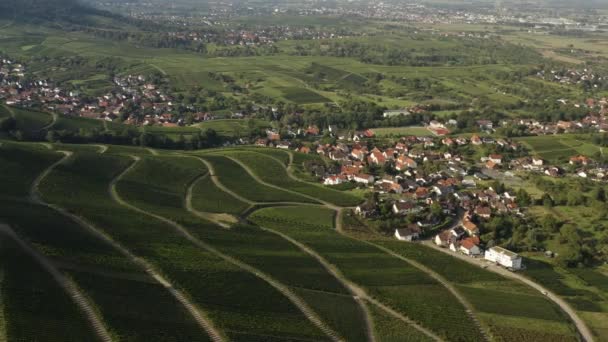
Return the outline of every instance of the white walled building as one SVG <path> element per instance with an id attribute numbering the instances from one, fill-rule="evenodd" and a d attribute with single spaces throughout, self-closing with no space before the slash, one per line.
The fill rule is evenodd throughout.
<path id="1" fill-rule="evenodd" d="M 515 253 L 501 247 L 496 246 L 492 247 L 485 252 L 485 259 L 494 262 L 503 266 L 517 270 L 522 268 L 522 257 Z"/>

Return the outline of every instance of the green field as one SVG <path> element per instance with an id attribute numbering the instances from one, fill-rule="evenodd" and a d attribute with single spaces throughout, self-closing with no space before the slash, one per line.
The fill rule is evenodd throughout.
<path id="1" fill-rule="evenodd" d="M 472 336 L 481 339 L 479 331 L 467 316 L 464 309 L 445 288 L 424 273 L 404 262 L 394 258 L 375 248 L 361 242 L 339 235 L 333 228 L 333 212 L 326 209 L 297 207 L 263 209 L 255 212 L 251 217 L 252 221 L 262 226 L 277 230 L 310 247 L 340 269 L 347 278 L 365 288 L 373 297 L 450 340 L 466 340 Z M 452 317 L 460 327 L 466 326 L 466 329 L 456 329 L 452 327 Z M 294 219 L 292 217 L 310 217 L 306 221 Z M 439 321 L 435 317 L 443 317 Z M 443 303 L 436 305 L 430 303 Z M 381 269 L 376 265 L 382 265 Z"/>
<path id="2" fill-rule="evenodd" d="M 295 194 L 278 189 L 272 188 L 258 183 L 248 174 L 246 170 L 241 167 L 235 162 L 225 157 L 217 155 L 210 155 L 204 154 L 203 159 L 211 163 L 215 170 L 220 182 L 236 193 L 250 200 L 258 202 L 289 202 L 316 203 L 317 201 Z"/>
<path id="3" fill-rule="evenodd" d="M 578 155 L 585 155 L 591 157 L 601 152 L 601 148 L 597 146 L 577 138 L 577 135 L 567 135 L 561 134 L 563 135 L 551 136 L 553 135 L 518 138 L 517 141 L 521 142 L 535 154 L 553 163 L 563 162 L 567 162 L 570 157 Z"/>
<path id="4" fill-rule="evenodd" d="M 374 133 L 379 137 L 386 137 L 390 136 L 399 137 L 411 135 L 418 136 L 430 136 L 433 134 L 429 130 L 423 127 L 397 127 L 393 128 L 377 128 L 373 129 Z"/>
<path id="5" fill-rule="evenodd" d="M 220 136 L 231 137 L 237 137 L 246 134 L 251 128 L 256 129 L 262 129 L 270 127 L 270 123 L 266 121 L 260 120 L 254 120 L 250 122 L 253 127 L 248 126 L 250 125 L 249 120 L 235 119 L 221 119 L 219 120 L 214 120 L 208 121 L 194 125 L 202 130 L 211 129 L 215 130 Z"/>
<path id="6" fill-rule="evenodd" d="M 53 148 L 74 151 L 74 156 L 51 172 L 40 187 L 44 199 L 61 206 L 82 217 L 136 255 L 149 263 L 201 308 L 224 334 L 233 340 L 265 340 L 270 334 L 278 339 L 323 340 L 326 336 L 305 317 L 298 308 L 273 286 L 230 260 L 236 260 L 266 275 L 298 297 L 328 326 L 347 340 L 364 340 L 367 333 L 362 310 L 346 288 L 312 256 L 273 231 L 286 235 L 312 249 L 375 299 L 449 340 L 481 339 L 479 329 L 466 313 L 464 308 L 445 287 L 424 272 L 375 247 L 340 234 L 334 229 L 335 211 L 311 205 L 257 209 L 249 218 L 254 225 L 242 221 L 225 228 L 205 219 L 206 214 L 228 214 L 239 216 L 250 206 L 215 186 L 201 157 L 214 165 L 219 181 L 230 190 L 258 201 L 275 198 L 285 201 L 304 201 L 308 198 L 261 185 L 236 163 L 217 154 L 232 156 L 251 166 L 260 177 L 272 184 L 304 193 L 318 185 L 292 181 L 286 183 L 272 179 L 288 179 L 286 168 L 290 160 L 287 152 L 272 149 L 240 148 L 192 154 L 151 154 L 147 149 L 110 146 L 107 152 L 100 154 L 97 146 L 55 144 Z M 19 200 L 28 195 L 31 181 L 61 155 L 36 144 L 5 142 L 0 149 L 0 180 L 11 185 L 1 197 L 0 221 L 9 223 L 74 281 L 95 306 L 112 333 L 122 339 L 155 341 L 168 334 L 176 341 L 206 340 L 207 336 L 196 325 L 181 304 L 139 266 L 76 223 L 52 210 Z M 563 315 L 541 296 L 523 286 L 421 246 L 378 240 L 379 244 L 427 266 L 447 279 L 473 304 L 477 318 L 496 336 L 504 338 L 571 340 L 574 336 Z M 376 337 L 381 340 L 427 341 L 427 336 L 367 301 Z M 110 196 L 108 188 L 112 180 L 133 162 L 126 154 L 141 158 L 117 185 L 118 194 L 129 204 L 176 223 L 202 244 L 196 244 L 165 221 L 122 206 Z M 577 277 L 588 284 L 602 289 L 604 278 L 599 273 L 581 272 Z M 29 317 L 24 321 L 13 320 L 15 336 L 27 336 Z M 47 320 L 52 313 L 59 319 L 71 319 L 67 312 L 39 310 L 38 319 Z M 191 187 L 193 207 L 204 215 L 200 217 L 186 210 L 185 197 Z M 4 267 L 2 284 L 6 284 L 7 275 L 21 282 L 18 269 Z M 311 158 L 305 155 L 294 154 L 294 165 Z M 309 196 L 329 200 L 333 198 L 324 192 L 314 193 Z M 599 314 L 589 303 L 582 313 Z M 17 294 L 13 288 L 4 292 L 13 298 Z M 40 280 L 39 285 L 47 287 L 53 283 Z M 116 302 L 124 303 L 130 310 L 124 311 Z M 55 302 L 64 311 L 70 305 Z"/>
<path id="7" fill-rule="evenodd" d="M 315 197 L 321 200 L 340 206 L 354 206 L 362 202 L 362 199 L 349 194 L 327 188 L 317 184 L 312 184 L 299 181 L 290 178 L 287 171 L 281 166 L 279 162 L 266 156 L 248 152 L 230 152 L 226 155 L 236 159 L 243 163 L 265 182 L 293 191 L 309 196 Z"/>

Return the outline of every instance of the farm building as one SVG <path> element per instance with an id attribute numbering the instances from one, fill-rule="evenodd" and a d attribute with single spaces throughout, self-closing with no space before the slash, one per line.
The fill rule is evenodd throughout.
<path id="1" fill-rule="evenodd" d="M 522 257 L 515 253 L 499 246 L 494 246 L 496 247 L 492 247 L 485 252 L 485 259 L 515 270 L 522 268 Z"/>

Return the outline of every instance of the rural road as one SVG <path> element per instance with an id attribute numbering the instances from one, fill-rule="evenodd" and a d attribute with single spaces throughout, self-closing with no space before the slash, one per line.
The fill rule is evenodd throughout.
<path id="1" fill-rule="evenodd" d="M 306 302 L 293 292 L 289 287 L 275 279 L 269 275 L 256 268 L 222 252 L 192 235 L 185 227 L 176 222 L 162 216 L 147 211 L 130 204 L 120 197 L 116 188 L 117 183 L 136 166 L 140 159 L 139 157 L 131 156 L 135 162 L 126 169 L 113 180 L 110 186 L 112 196 L 115 201 L 121 205 L 132 210 L 159 220 L 172 227 L 181 235 L 196 246 L 253 275 L 261 279 L 273 287 L 291 301 L 303 314 L 309 321 L 334 341 L 343 341 L 344 339 L 336 332 L 324 322 L 321 319 L 316 312 L 311 309 Z"/>
<path id="2" fill-rule="evenodd" d="M 459 253 L 455 253 L 435 245 L 432 241 L 427 240 L 422 242 L 424 245 L 475 265 L 481 267 L 487 266 L 486 269 L 506 277 L 520 281 L 544 294 L 550 300 L 560 307 L 569 317 L 575 325 L 583 340 L 587 342 L 594 342 L 594 337 L 587 325 L 570 306 L 569 304 L 555 294 L 539 284 L 526 277 L 514 272 L 509 271 L 499 266 L 487 263 L 485 259 L 468 257 Z"/>
<path id="3" fill-rule="evenodd" d="M 88 321 L 99 340 L 105 342 L 112 342 L 113 340 L 109 331 L 106 327 L 101 317 L 96 311 L 94 307 L 80 291 L 75 283 L 70 279 L 66 277 L 45 257 L 28 244 L 22 239 L 8 226 L 4 224 L 0 224 L 0 233 L 10 238 L 16 242 L 26 254 L 30 255 L 44 270 L 48 272 L 59 285 L 69 296 L 84 314 L 87 321 Z"/>

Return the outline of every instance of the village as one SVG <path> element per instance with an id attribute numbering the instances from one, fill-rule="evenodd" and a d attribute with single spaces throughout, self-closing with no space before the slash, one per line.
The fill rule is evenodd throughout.
<path id="1" fill-rule="evenodd" d="M 0 97 L 7 105 L 35 109 L 67 116 L 72 116 L 103 120 L 109 122 L 120 122 L 124 124 L 141 126 L 154 125 L 166 127 L 176 127 L 184 124 L 183 117 L 173 114 L 180 105 L 165 89 L 162 80 L 154 79 L 148 79 L 142 75 L 115 76 L 112 81 L 114 88 L 101 97 L 91 97 L 74 90 L 68 90 L 58 86 L 49 80 L 28 80 L 25 66 L 0 56 Z M 208 120 L 213 118 L 210 113 L 202 113 L 196 112 L 191 108 L 193 112 L 193 122 Z"/>
<path id="2" fill-rule="evenodd" d="M 340 130 L 330 125 L 325 131 L 336 138 L 336 144 L 317 143 L 323 132 L 316 125 L 294 132 L 299 138 L 298 142 L 281 139 L 280 133 L 269 130 L 267 138 L 257 140 L 256 145 L 295 150 L 302 153 L 320 155 L 329 166 L 311 165 L 309 169 L 325 186 L 344 189 L 350 187 L 368 190 L 371 194 L 365 203 L 355 208 L 354 213 L 365 220 L 386 222 L 385 231 L 392 229 L 395 238 L 402 241 L 425 240 L 452 252 L 486 260 L 512 270 L 525 268 L 520 255 L 499 246 L 489 244 L 481 239 L 483 226 L 494 216 L 517 216 L 526 219 L 526 206 L 517 198 L 520 193 L 499 183 L 506 179 L 517 180 L 520 175 L 537 174 L 546 177 L 578 177 L 601 181 L 608 180 L 608 167 L 585 155 L 573 155 L 563 164 L 553 164 L 539 157 L 514 140 L 476 134 L 460 136 L 431 135 L 427 136 L 404 136 L 395 140 L 376 137 L 373 129 L 356 132 Z M 554 126 L 565 132 L 571 132 L 587 126 L 584 122 L 559 122 Z M 442 124 L 435 122 L 427 127 L 432 132 L 447 130 Z M 488 132 L 493 129 L 490 121 L 480 119 L 479 126 Z M 530 128 L 539 127 L 540 123 L 531 122 Z"/>

